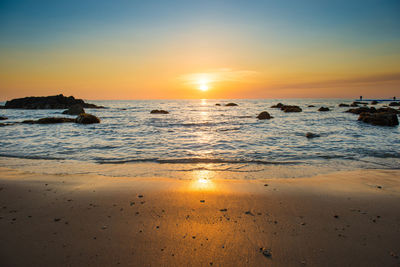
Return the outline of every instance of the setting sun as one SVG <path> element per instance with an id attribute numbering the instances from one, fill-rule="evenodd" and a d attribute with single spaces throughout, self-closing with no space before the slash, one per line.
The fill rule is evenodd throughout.
<path id="1" fill-rule="evenodd" d="M 202 85 L 201 83 L 198 89 L 202 91 L 206 91 L 210 88 L 209 87 L 207 84 L 203 83 Z"/>

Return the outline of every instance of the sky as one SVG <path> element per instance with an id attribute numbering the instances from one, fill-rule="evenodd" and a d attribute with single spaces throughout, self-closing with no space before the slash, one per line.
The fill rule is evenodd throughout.
<path id="1" fill-rule="evenodd" d="M 187 1 L 176 0 L 162 1 L 101 1 L 38 1 L 0 0 L 0 102 L 18 97 L 52 95 L 60 93 L 86 99 L 141 99 L 252 98 L 356 98 L 362 95 L 366 98 L 387 98 L 400 95 L 400 1 L 350 1 L 297 0 L 289 1 L 221 1 L 217 0 Z"/>

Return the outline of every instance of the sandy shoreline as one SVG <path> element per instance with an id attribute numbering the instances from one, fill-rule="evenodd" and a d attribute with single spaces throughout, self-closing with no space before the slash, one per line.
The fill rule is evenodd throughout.
<path id="1" fill-rule="evenodd" d="M 291 179 L 271 179 L 250 181 L 238 180 L 183 180 L 152 178 L 120 178 L 89 175 L 42 175 L 0 168 L 0 266 L 221 266 L 400 266 L 400 170 L 370 170 L 341 172 L 309 178 Z M 259 248 L 268 249 L 271 255 L 267 258 Z"/>

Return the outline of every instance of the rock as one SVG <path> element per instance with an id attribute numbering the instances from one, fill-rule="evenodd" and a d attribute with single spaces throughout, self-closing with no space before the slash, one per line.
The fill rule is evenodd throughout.
<path id="1" fill-rule="evenodd" d="M 7 109 L 67 109 L 75 105 L 80 105 L 85 108 L 105 108 L 103 107 L 92 104 L 86 103 L 81 99 L 76 99 L 72 96 L 67 97 L 60 94 L 60 95 L 41 97 L 29 97 L 14 99 L 6 102 L 4 108 Z"/>
<path id="2" fill-rule="evenodd" d="M 222 105 L 218 103 L 216 104 L 214 105 L 216 106 L 220 106 Z"/>
<path id="3" fill-rule="evenodd" d="M 100 119 L 97 117 L 93 115 L 85 113 L 81 113 L 76 119 L 76 122 L 80 124 L 87 124 L 100 123 Z"/>
<path id="4" fill-rule="evenodd" d="M 351 105 L 342 103 L 337 106 L 341 107 L 348 107 Z M 357 106 L 357 105 L 356 104 L 356 106 Z"/>
<path id="5" fill-rule="evenodd" d="M 363 112 L 365 113 L 361 113 L 358 119 L 358 121 L 360 121 L 374 125 L 383 126 L 394 126 L 399 125 L 398 119 L 396 114 L 394 113 L 387 112 L 371 113 Z"/>
<path id="6" fill-rule="evenodd" d="M 238 106 L 238 104 L 234 103 L 229 103 L 224 106 Z"/>
<path id="7" fill-rule="evenodd" d="M 270 258 L 272 257 L 271 249 L 261 248 L 260 247 L 260 251 L 265 257 Z"/>
<path id="8" fill-rule="evenodd" d="M 320 135 L 309 132 L 307 132 L 305 136 L 307 136 L 305 137 L 310 139 L 311 138 L 320 137 Z"/>
<path id="9" fill-rule="evenodd" d="M 282 110 L 287 113 L 290 112 L 301 112 L 302 110 L 299 106 L 291 105 L 285 105 L 281 107 L 281 111 Z"/>
<path id="10" fill-rule="evenodd" d="M 267 112 L 265 111 L 262 112 L 256 117 L 260 120 L 262 120 L 274 118 Z"/>
<path id="11" fill-rule="evenodd" d="M 308 105 L 308 107 L 316 107 L 313 105 Z"/>
<path id="12" fill-rule="evenodd" d="M 391 113 L 400 114 L 400 110 L 398 110 L 388 107 L 383 107 L 378 109 L 377 108 L 377 112 L 387 112 Z"/>
<path id="13" fill-rule="evenodd" d="M 358 104 L 357 104 L 353 102 L 354 103 L 350 104 L 350 107 L 358 107 Z"/>
<path id="14" fill-rule="evenodd" d="M 369 103 L 365 102 L 354 101 L 353 104 L 360 105 L 366 105 Z"/>
<path id="15" fill-rule="evenodd" d="M 321 112 L 329 111 L 331 110 L 327 107 L 321 107 L 317 110 Z"/>
<path id="16" fill-rule="evenodd" d="M 25 120 L 21 123 L 28 124 L 52 124 L 63 123 L 67 123 L 76 122 L 76 120 L 71 118 L 55 117 L 48 117 L 46 118 L 42 118 L 38 120 Z"/>
<path id="17" fill-rule="evenodd" d="M 169 114 L 169 112 L 164 110 L 153 110 L 149 113 L 154 114 Z"/>
<path id="18" fill-rule="evenodd" d="M 271 106 L 271 108 L 280 108 L 281 109 L 284 105 L 282 103 L 278 103 L 278 104 Z"/>
<path id="19" fill-rule="evenodd" d="M 400 106 L 400 102 L 392 102 L 388 105 L 391 106 Z"/>
<path id="20" fill-rule="evenodd" d="M 375 113 L 376 111 L 377 110 L 373 107 L 369 108 L 370 107 L 358 107 L 360 108 L 350 109 L 346 111 L 347 113 L 360 114 L 365 112 L 368 113 Z"/>
<path id="21" fill-rule="evenodd" d="M 378 101 L 375 101 L 375 100 L 371 102 L 371 105 L 375 105 L 378 104 Z"/>
<path id="22" fill-rule="evenodd" d="M 0 115 L 0 120 L 7 120 L 9 118 L 1 116 Z"/>
<path id="23" fill-rule="evenodd" d="M 83 105 L 79 105 L 77 104 L 72 106 L 67 110 L 65 110 L 62 114 L 74 115 L 78 115 L 82 113 L 85 113 L 85 111 L 82 106 Z"/>

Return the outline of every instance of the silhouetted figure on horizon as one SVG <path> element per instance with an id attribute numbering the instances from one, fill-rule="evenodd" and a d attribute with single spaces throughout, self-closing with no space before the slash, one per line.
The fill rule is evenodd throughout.
<path id="1" fill-rule="evenodd" d="M 396 99 L 395 95 L 393 98 L 394 102 Z"/>
<path id="2" fill-rule="evenodd" d="M 360 100 L 362 100 L 362 98 L 364 97 L 360 96 Z"/>

